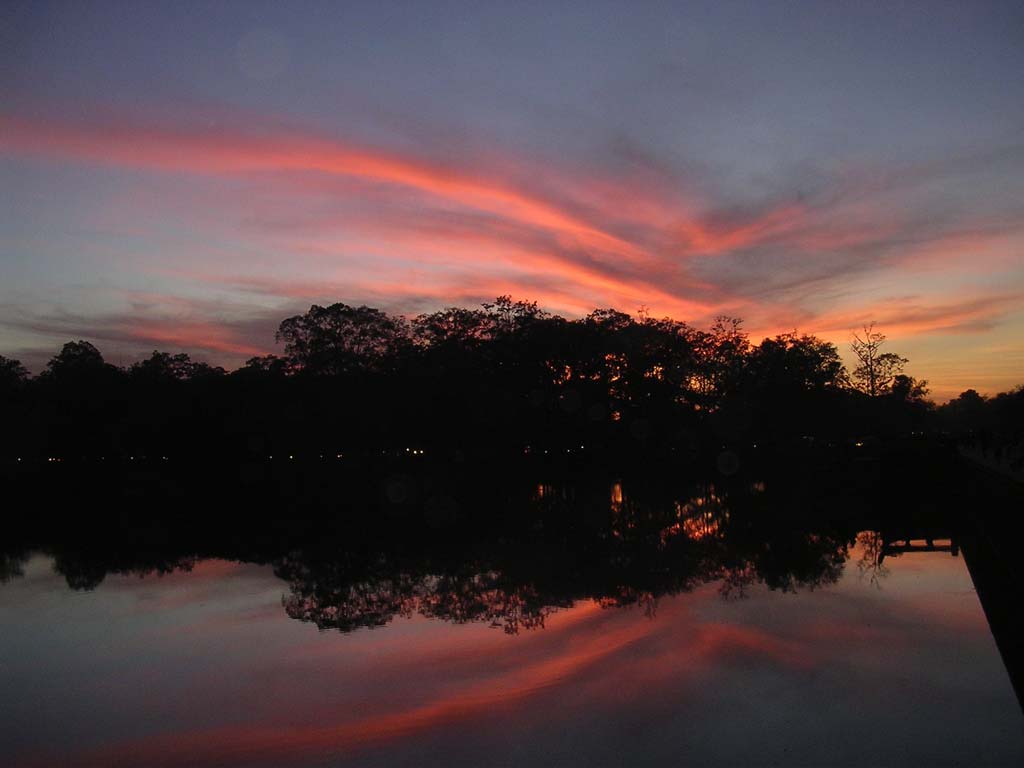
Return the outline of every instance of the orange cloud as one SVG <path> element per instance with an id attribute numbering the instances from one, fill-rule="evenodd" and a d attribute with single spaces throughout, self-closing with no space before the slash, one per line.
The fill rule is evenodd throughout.
<path id="1" fill-rule="evenodd" d="M 264 354 L 267 348 L 252 345 L 236 338 L 225 326 L 211 322 L 169 320 L 160 322 L 149 320 L 126 325 L 122 329 L 126 336 L 138 342 L 164 344 L 183 349 L 199 349 L 245 356 L 254 356 Z"/>
<path id="2" fill-rule="evenodd" d="M 1 151 L 64 157 L 86 161 L 163 171 L 218 175 L 264 172 L 303 173 L 353 178 L 410 189 L 473 211 L 484 212 L 529 230 L 549 233 L 563 252 L 569 246 L 590 252 L 592 264 L 572 263 L 562 267 L 564 279 L 614 293 L 639 286 L 653 295 L 652 304 L 667 296 L 675 309 L 683 303 L 678 295 L 659 296 L 658 281 L 649 271 L 663 272 L 670 260 L 697 253 L 711 255 L 746 246 L 792 227 L 804 213 L 800 206 L 784 206 L 733 221 L 705 222 L 686 209 L 694 205 L 679 198 L 657 199 L 639 185 L 610 194 L 607 181 L 597 196 L 588 190 L 591 179 L 558 180 L 548 189 L 568 190 L 569 198 L 538 194 L 494 176 L 447 167 L 375 149 L 298 134 L 257 135 L 252 133 L 141 127 L 118 123 L 76 125 L 0 117 Z M 538 269 L 548 269 L 564 261 L 564 256 L 534 251 Z M 478 227 L 444 232 L 445 239 L 480 237 Z M 622 226 L 636 233 L 628 238 L 615 232 L 608 222 L 623 222 L 623 213 L 628 214 Z M 630 265 L 638 274 L 630 280 L 608 274 L 622 271 L 622 265 Z M 491 237 L 484 244 L 492 247 L 500 237 Z M 671 235 L 661 246 L 662 233 Z M 519 251 L 515 258 L 525 259 L 527 255 Z"/>
<path id="3" fill-rule="evenodd" d="M 916 296 L 894 298 L 878 301 L 861 308 L 820 315 L 811 322 L 821 334 L 844 333 L 848 339 L 850 331 L 859 330 L 865 325 L 873 322 L 887 334 L 909 336 L 938 332 L 965 332 L 991 327 L 1003 313 L 1021 304 L 1022 295 L 1004 293 L 936 301 Z"/>
<path id="4" fill-rule="evenodd" d="M 926 211 L 885 204 L 877 196 L 892 186 L 891 174 L 838 176 L 832 187 L 797 202 L 782 196 L 745 207 L 720 208 L 680 188 L 680 180 L 628 172 L 616 178 L 531 164 L 528 159 L 493 155 L 475 165 L 441 162 L 288 129 L 259 130 L 234 119 L 209 127 L 147 127 L 114 120 L 103 123 L 56 122 L 0 116 L 0 153 L 30 155 L 194 175 L 240 178 L 253 182 L 224 200 L 183 201 L 177 214 L 226 220 L 225 210 L 249 232 L 232 232 L 216 255 L 217 275 L 184 270 L 177 275 L 287 300 L 372 302 L 396 311 L 415 311 L 443 304 L 474 303 L 505 293 L 536 300 L 546 309 L 578 317 L 599 306 L 634 311 L 644 305 L 655 316 L 670 315 L 702 326 L 718 313 L 745 317 L 757 333 L 802 329 L 845 341 L 850 330 L 873 318 L 891 334 L 983 331 L 1000 321 L 1016 297 L 998 295 L 987 309 L 988 299 L 879 300 L 876 288 L 859 311 L 834 307 L 839 292 L 880 271 L 907 284 L 906 270 L 951 263 L 971 253 L 1004 271 L 1012 270 L 1020 229 L 1015 219 L 971 216 L 940 222 Z M 216 327 L 224 312 L 186 313 L 181 324 L 147 310 L 135 313 L 132 327 L 107 328 L 112 338 L 195 347 L 236 359 L 267 350 L 273 331 L 262 338 Z M 115 225 L 141 204 L 123 199 L 108 212 Z M 257 240 L 243 266 L 233 244 L 254 232 Z M 270 253 L 289 261 L 283 274 Z M 175 264 L 198 261 L 190 251 Z"/>
<path id="5" fill-rule="evenodd" d="M 242 173 L 265 171 L 304 171 L 355 177 L 404 186 L 459 203 L 470 208 L 502 214 L 542 228 L 569 233 L 595 245 L 614 248 L 626 254 L 643 256 L 633 245 L 540 198 L 519 191 L 496 180 L 480 179 L 459 171 L 379 151 L 303 136 L 275 137 L 134 127 L 121 124 L 72 126 L 6 117 L 0 119 L 4 150 L 63 156 L 124 166 L 209 174 Z"/>

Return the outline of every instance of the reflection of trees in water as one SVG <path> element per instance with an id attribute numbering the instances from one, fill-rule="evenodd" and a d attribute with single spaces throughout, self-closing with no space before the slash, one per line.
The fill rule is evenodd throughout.
<path id="1" fill-rule="evenodd" d="M 743 598 L 756 586 L 787 593 L 837 582 L 860 530 L 868 527 L 849 491 L 832 497 L 798 482 L 775 478 L 770 483 L 743 481 L 696 482 L 643 476 L 612 479 L 587 475 L 568 481 L 479 482 L 472 488 L 436 478 L 409 478 L 410 498 L 425 498 L 421 509 L 413 502 L 384 500 L 375 508 L 367 493 L 319 518 L 305 518 L 270 515 L 204 527 L 184 525 L 172 515 L 163 530 L 148 520 L 145 527 L 96 531 L 90 536 L 67 535 L 63 544 L 50 547 L 56 569 L 73 589 L 93 589 L 110 573 L 141 575 L 191 569 L 201 559 L 216 558 L 269 564 L 288 587 L 281 603 L 288 616 L 323 628 L 344 631 L 385 625 L 397 616 L 419 615 L 457 623 L 483 622 L 512 633 L 544 626 L 547 616 L 580 600 L 592 600 L 604 607 L 637 606 L 645 616 L 654 616 L 660 599 L 716 582 L 723 598 Z M 879 578 L 881 536 L 865 534 L 858 539 L 859 569 Z M 0 579 L 17 577 L 25 558 L 14 548 L 0 560 Z M 430 500 L 440 494 L 453 498 L 454 514 L 441 517 L 431 512 Z M 835 525 L 820 510 L 833 510 L 848 497 Z M 835 488 L 850 487 L 831 480 Z"/>
<path id="2" fill-rule="evenodd" d="M 661 545 L 666 546 L 670 539 L 678 536 L 694 541 L 706 538 L 721 538 L 729 519 L 729 510 L 724 498 L 711 482 L 698 483 L 684 499 L 669 499 L 663 504 L 653 504 L 643 499 L 635 499 L 625 491 L 620 480 L 611 485 L 610 503 L 612 535 L 618 538 L 629 538 L 631 531 L 647 532 L 653 527 L 658 527 L 657 534 Z"/>
<path id="3" fill-rule="evenodd" d="M 66 551 L 55 553 L 54 570 L 65 577 L 69 587 L 76 590 L 92 590 L 99 586 L 109 574 L 143 577 L 153 575 L 161 576 L 180 571 L 190 572 L 199 560 L 195 555 L 179 556 L 164 554 L 137 554 L 88 552 L 82 553 Z"/>
<path id="4" fill-rule="evenodd" d="M 721 582 L 720 593 L 727 598 L 745 598 L 747 587 L 761 583 L 770 590 L 793 593 L 800 589 L 812 589 L 836 583 L 842 574 L 849 555 L 849 542 L 847 534 L 826 534 L 792 531 L 766 540 L 752 550 L 745 550 L 737 560 L 729 558 L 716 575 Z"/>
<path id="5" fill-rule="evenodd" d="M 656 617 L 658 603 L 660 595 L 648 590 L 636 590 L 629 587 L 621 587 L 617 594 L 599 596 L 593 599 L 603 608 L 620 608 L 632 605 L 638 606 L 645 617 L 652 618 Z M 676 593 L 682 590 L 676 590 L 672 593 Z"/>
<path id="6" fill-rule="evenodd" d="M 878 531 L 863 531 L 857 535 L 857 542 L 861 555 L 857 563 L 858 570 L 862 578 L 867 577 L 872 585 L 881 587 L 881 580 L 887 577 L 889 573 L 888 569 L 883 563 L 883 554 L 885 543 L 883 535 Z"/>
<path id="7" fill-rule="evenodd" d="M 712 483 L 704 485 L 701 492 L 685 501 L 676 501 L 674 507 L 677 520 L 660 531 L 660 538 L 663 546 L 672 537 L 682 535 L 691 540 L 698 540 L 710 538 L 720 538 L 724 532 L 724 526 L 728 523 L 729 513 L 722 497 L 717 494 Z"/>
<path id="8" fill-rule="evenodd" d="M 543 627 L 546 617 L 556 609 L 571 606 L 571 601 L 558 601 L 554 596 L 541 594 L 530 585 L 509 585 L 500 573 L 492 571 L 459 575 L 415 574 L 400 572 L 382 573 L 373 579 L 361 573 L 346 573 L 327 563 L 308 563 L 299 558 L 286 558 L 275 564 L 274 573 L 288 582 L 291 593 L 281 599 L 286 612 L 292 618 L 314 623 L 321 629 L 353 630 L 358 628 L 382 626 L 397 616 L 409 617 L 415 614 L 457 623 L 486 622 L 511 634 L 528 629 Z"/>
<path id="9" fill-rule="evenodd" d="M 660 597 L 685 592 L 708 582 L 720 581 L 725 597 L 742 597 L 754 583 L 789 592 L 833 583 L 842 575 L 851 535 L 773 529 L 770 519 L 741 517 L 738 526 L 732 506 L 745 500 L 709 483 L 698 484 L 684 499 L 630 493 L 626 484 L 615 480 L 605 498 L 607 517 L 592 512 L 601 506 L 600 496 L 577 488 L 542 483 L 532 487 L 523 518 L 535 521 L 529 530 L 543 529 L 547 535 L 516 543 L 469 566 L 464 562 L 442 573 L 424 564 L 397 561 L 383 556 L 360 563 L 296 553 L 275 562 L 275 573 L 289 583 L 290 593 L 282 599 L 286 612 L 293 618 L 344 631 L 384 625 L 396 616 L 420 615 L 455 622 L 485 622 L 511 633 L 543 626 L 549 613 L 590 598 L 603 607 L 637 605 L 646 616 L 654 617 Z M 762 494 L 764 485 L 757 482 L 745 494 Z M 591 513 L 581 513 L 581 502 Z"/>
<path id="10" fill-rule="evenodd" d="M 23 567 L 29 557 L 28 551 L 17 551 L 15 552 L 6 552 L 0 553 L 0 583 L 5 583 L 13 579 L 22 577 L 24 574 Z"/>

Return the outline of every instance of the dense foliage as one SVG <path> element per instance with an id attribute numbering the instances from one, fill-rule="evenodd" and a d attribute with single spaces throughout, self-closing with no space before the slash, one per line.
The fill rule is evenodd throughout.
<path id="1" fill-rule="evenodd" d="M 634 317 L 606 308 L 574 321 L 547 314 L 532 303 L 502 297 L 477 309 L 451 308 L 409 319 L 366 307 L 318 306 L 282 322 L 277 335 L 285 355 L 253 358 L 233 373 L 191 360 L 188 355 L 159 352 L 125 369 L 112 366 L 86 341 L 68 342 L 35 379 L 17 361 L 0 358 L 4 457 L 109 457 L 324 455 L 385 450 L 534 453 L 588 450 L 611 452 L 694 452 L 727 444 L 828 443 L 941 429 L 969 430 L 1021 424 L 1021 390 L 987 401 L 971 391 L 935 412 L 924 383 L 887 366 L 885 376 L 846 372 L 834 344 L 792 332 L 752 345 L 738 320 L 722 317 L 706 331 L 669 318 Z M 884 337 L 868 328 L 875 351 Z M 902 362 L 906 360 L 885 352 L 882 363 Z"/>

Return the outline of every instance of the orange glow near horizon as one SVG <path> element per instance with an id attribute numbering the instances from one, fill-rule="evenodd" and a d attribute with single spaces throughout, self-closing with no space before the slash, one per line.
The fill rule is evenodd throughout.
<path id="1" fill-rule="evenodd" d="M 850 181 L 848 224 L 838 212 L 789 201 L 715 215 L 712 202 L 662 183 L 536 165 L 527 159 L 493 155 L 486 165 L 459 165 L 289 130 L 238 129 L 228 121 L 215 127 L 160 128 L 111 119 L 104 122 L 41 121 L 7 115 L 0 118 L 0 155 L 151 171 L 175 177 L 236 180 L 236 196 L 217 204 L 255 229 L 238 234 L 251 247 L 281 252 L 285 269 L 246 264 L 221 246 L 225 258 L 166 262 L 147 268 L 147 281 L 171 279 L 184 286 L 182 294 L 163 289 L 167 302 L 110 319 L 94 336 L 138 348 L 157 344 L 202 351 L 235 365 L 246 357 L 273 351 L 271 336 L 254 337 L 251 325 L 231 326 L 231 312 L 213 313 L 211 295 L 228 295 L 238 307 L 255 300 L 280 306 L 279 319 L 302 309 L 297 301 L 367 303 L 414 315 L 405 308 L 471 305 L 504 294 L 535 300 L 547 310 L 577 318 L 600 306 L 678 318 L 701 328 L 719 314 L 742 317 L 753 341 L 797 328 L 845 347 L 853 330 L 873 321 L 894 340 L 990 333 L 1020 315 L 1024 289 L 1010 281 L 999 290 L 983 285 L 923 293 L 914 286 L 917 274 L 934 274 L 934 264 L 976 250 L 1006 266 L 1007 254 L 1022 241 L 997 218 L 895 248 L 911 224 L 892 209 L 872 207 L 870 194 Z M 862 249 L 895 280 L 842 300 L 819 300 L 789 283 L 827 286 L 843 279 L 843 271 L 815 273 L 817 260 Z M 953 360 L 927 359 L 927 368 L 914 370 L 947 395 L 954 386 Z M 761 270 L 778 253 L 800 255 L 802 265 L 745 285 L 745 269 Z M 977 389 L 1010 388 L 1014 379 L 1001 369 L 975 364 Z M 863 268 L 845 254 L 838 263 L 855 276 Z M 109 209 L 110 227 L 132 215 L 116 207 Z M 188 295 L 203 295 L 206 309 L 188 309 Z M 345 179 L 367 184 L 369 190 L 350 188 Z M 368 210 L 351 207 L 367 194 Z"/>

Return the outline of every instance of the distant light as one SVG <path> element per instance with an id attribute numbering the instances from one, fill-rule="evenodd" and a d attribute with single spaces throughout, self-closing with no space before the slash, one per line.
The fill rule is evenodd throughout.
<path id="1" fill-rule="evenodd" d="M 339 459 L 343 458 L 343 454 L 339 453 L 336 456 L 337 459 Z"/>
<path id="2" fill-rule="evenodd" d="M 859 441 L 857 442 L 855 442 L 855 447 L 863 447 L 864 443 Z"/>
<path id="3" fill-rule="evenodd" d="M 292 455 L 290 455 L 288 456 L 289 460 L 293 460 L 294 458 L 294 456 Z"/>

